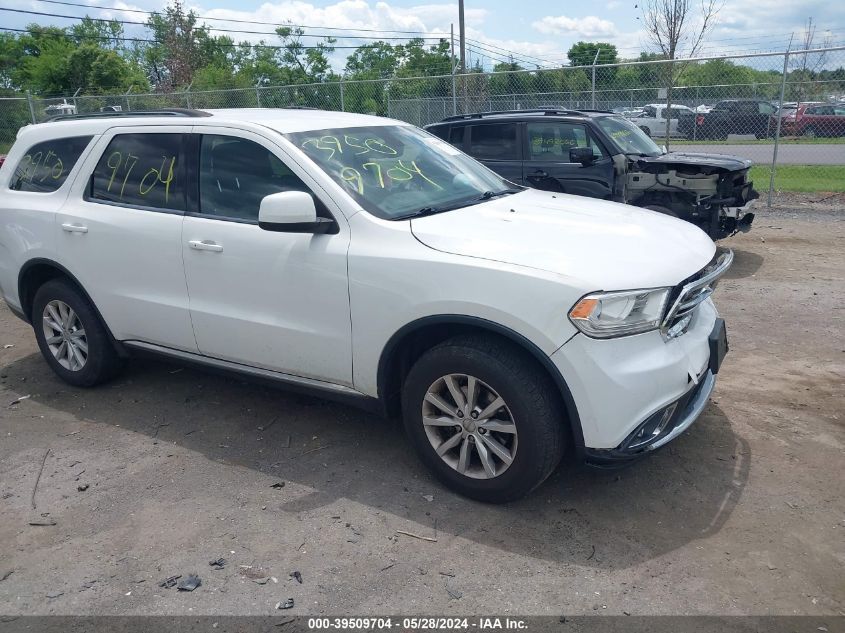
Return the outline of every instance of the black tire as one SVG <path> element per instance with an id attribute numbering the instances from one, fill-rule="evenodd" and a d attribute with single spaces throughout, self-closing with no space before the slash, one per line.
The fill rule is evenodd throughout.
<path id="1" fill-rule="evenodd" d="M 653 204 L 643 205 L 643 208 L 655 211 L 665 215 L 677 218 L 678 216 L 676 213 L 667 207 L 661 205 Z"/>
<path id="2" fill-rule="evenodd" d="M 803 132 L 803 136 L 807 138 L 814 139 L 820 136 L 814 126 L 808 126 Z"/>
<path id="3" fill-rule="evenodd" d="M 89 387 L 105 382 L 115 376 L 122 367 L 122 362 L 115 349 L 113 340 L 90 303 L 74 284 L 62 279 L 53 279 L 43 284 L 35 294 L 32 311 L 32 322 L 37 342 L 44 358 L 56 374 L 64 381 L 74 386 Z M 44 314 L 46 306 L 52 301 L 61 301 L 72 309 L 85 332 L 85 340 L 87 344 L 87 357 L 81 368 L 73 370 L 63 366 L 54 355 L 50 348 L 44 330 Z"/>
<path id="4" fill-rule="evenodd" d="M 484 502 L 503 503 L 521 498 L 542 483 L 558 465 L 563 454 L 565 442 L 565 418 L 556 387 L 550 378 L 533 360 L 513 344 L 503 339 L 481 335 L 467 335 L 453 338 L 426 351 L 412 367 L 403 385 L 402 398 L 404 426 L 411 442 L 425 464 L 440 481 L 462 495 Z M 474 478 L 458 472 L 438 455 L 423 426 L 423 403 L 430 386 L 449 373 L 470 375 L 485 383 L 504 399 L 517 430 L 514 441 L 518 441 L 512 463 L 498 475 L 487 479 Z M 478 449 L 473 443 L 474 457 L 479 465 Z"/>

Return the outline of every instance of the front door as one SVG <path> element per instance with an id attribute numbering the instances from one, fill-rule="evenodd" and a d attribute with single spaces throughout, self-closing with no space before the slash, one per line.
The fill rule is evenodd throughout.
<path id="1" fill-rule="evenodd" d="M 526 158 L 523 168 L 525 184 L 534 188 L 605 199 L 610 199 L 613 191 L 614 170 L 612 160 L 603 147 L 591 135 L 585 125 L 578 123 L 547 121 L 538 121 L 526 123 Z M 570 161 L 570 150 L 579 147 L 591 147 L 595 161 L 586 165 Z"/>
<path id="2" fill-rule="evenodd" d="M 347 278 L 348 227 L 339 210 L 327 208 L 332 201 L 312 183 L 306 184 L 307 176 L 272 140 L 256 134 L 204 127 L 196 143 L 198 150 L 198 199 L 184 219 L 182 245 L 193 326 L 200 353 L 211 357 L 349 386 L 352 380 L 350 311 Z M 322 235 L 270 232 L 258 227 L 259 203 L 264 196 L 281 191 L 305 191 L 314 195 L 318 213 L 338 220 L 339 233 Z"/>

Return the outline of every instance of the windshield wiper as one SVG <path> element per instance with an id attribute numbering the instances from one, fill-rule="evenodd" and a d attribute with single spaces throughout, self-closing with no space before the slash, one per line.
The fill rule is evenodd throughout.
<path id="1" fill-rule="evenodd" d="M 481 201 L 505 195 L 513 194 L 517 193 L 521 191 L 521 189 L 515 189 L 505 189 L 497 192 L 491 191 L 486 191 L 475 199 L 478 201 Z"/>
<path id="2" fill-rule="evenodd" d="M 449 211 L 469 206 L 478 202 L 485 201 L 495 197 L 521 192 L 523 189 L 507 189 L 497 192 L 491 191 L 487 191 L 475 197 L 459 202 L 453 204 L 435 207 L 425 207 L 409 213 L 391 218 L 394 220 L 403 220 L 427 216 Z"/>

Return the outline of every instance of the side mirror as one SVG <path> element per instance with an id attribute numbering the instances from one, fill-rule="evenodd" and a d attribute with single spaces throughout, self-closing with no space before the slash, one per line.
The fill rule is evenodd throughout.
<path id="1" fill-rule="evenodd" d="M 595 159 L 592 148 L 588 147 L 577 147 L 569 149 L 569 159 L 571 163 L 579 163 L 586 166 L 593 163 Z"/>
<path id="2" fill-rule="evenodd" d="M 338 227 L 334 220 L 318 217 L 313 197 L 309 193 L 298 191 L 285 191 L 266 196 L 261 201 L 259 209 L 259 227 L 264 230 L 276 232 L 305 233 L 323 234 L 328 233 L 337 233 Z"/>

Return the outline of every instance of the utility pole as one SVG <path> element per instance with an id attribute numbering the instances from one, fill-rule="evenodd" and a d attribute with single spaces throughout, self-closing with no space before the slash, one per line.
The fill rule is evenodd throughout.
<path id="1" fill-rule="evenodd" d="M 455 47 L 454 28 L 454 24 L 450 24 L 451 55 L 450 68 L 452 90 L 452 114 L 453 116 L 457 114 L 457 100 L 456 81 L 455 74 L 457 69 L 455 57 Z"/>
<path id="2" fill-rule="evenodd" d="M 465 23 L 464 0 L 459 0 L 459 29 L 460 51 L 461 74 L 466 74 L 466 42 Z"/>

